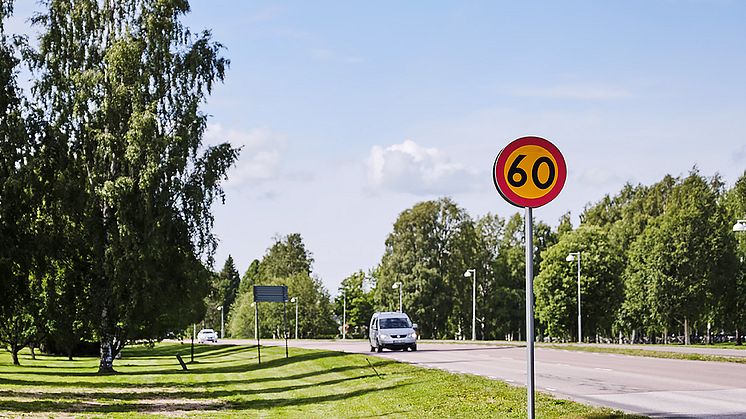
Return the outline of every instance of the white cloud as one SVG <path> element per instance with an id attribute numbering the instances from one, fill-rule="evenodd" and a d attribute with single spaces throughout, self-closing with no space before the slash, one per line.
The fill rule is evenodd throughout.
<path id="1" fill-rule="evenodd" d="M 558 99 L 589 100 L 606 100 L 625 99 L 632 96 L 629 91 L 618 87 L 598 84 L 568 84 L 566 85 L 559 85 L 543 88 L 532 88 L 516 90 L 515 94 L 519 96 Z"/>
<path id="2" fill-rule="evenodd" d="M 425 148 L 410 140 L 406 140 L 402 143 L 389 146 L 385 148 L 378 146 L 372 147 L 367 162 L 367 168 L 369 185 L 372 189 L 411 193 L 416 195 L 453 193 L 472 189 L 474 173 L 468 170 L 461 164 L 452 162 L 447 154 L 435 148 Z"/>
<path id="3" fill-rule="evenodd" d="M 286 137 L 265 128 L 256 128 L 247 132 L 233 129 L 225 129 L 219 124 L 209 124 L 205 136 L 206 143 L 211 145 L 228 141 L 235 147 L 242 147 L 237 164 L 229 170 L 226 186 L 236 188 L 249 184 L 258 184 L 280 178 L 281 154 L 286 142 Z"/>

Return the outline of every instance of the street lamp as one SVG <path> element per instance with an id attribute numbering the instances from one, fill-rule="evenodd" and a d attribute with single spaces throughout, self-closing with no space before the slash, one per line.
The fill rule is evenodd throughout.
<path id="1" fill-rule="evenodd" d="M 295 303 L 295 339 L 298 339 L 298 304 L 299 298 L 297 297 L 292 297 L 290 301 Z"/>
<path id="2" fill-rule="evenodd" d="M 582 344 L 582 331 L 581 308 L 581 291 L 580 286 L 581 252 L 579 251 L 577 252 L 570 252 L 567 257 L 565 261 L 572 262 L 577 258 L 578 266 L 577 273 L 578 277 L 577 286 L 577 296 L 578 304 L 577 302 L 578 310 L 578 342 Z"/>
<path id="3" fill-rule="evenodd" d="M 734 224 L 733 228 L 733 231 L 736 232 L 746 232 L 746 220 L 739 220 Z"/>
<path id="4" fill-rule="evenodd" d="M 343 340 L 346 340 L 346 293 L 346 289 L 342 289 L 343 297 L 343 315 L 342 330 Z"/>
<path id="5" fill-rule="evenodd" d="M 223 339 L 224 337 L 224 312 L 223 305 L 217 307 L 215 308 L 221 312 L 221 333 L 220 338 Z"/>
<path id="6" fill-rule="evenodd" d="M 476 340 L 476 273 L 475 269 L 466 269 L 468 270 L 464 273 L 464 277 L 472 277 L 473 281 L 473 306 L 472 315 L 473 313 L 472 320 L 472 340 Z"/>
<path id="7" fill-rule="evenodd" d="M 398 281 L 392 285 L 393 290 L 394 289 L 399 289 L 399 312 L 402 312 L 402 283 Z"/>

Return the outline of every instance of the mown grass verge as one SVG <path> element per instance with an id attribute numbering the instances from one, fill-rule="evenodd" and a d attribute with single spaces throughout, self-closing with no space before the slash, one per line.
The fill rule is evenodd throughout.
<path id="1" fill-rule="evenodd" d="M 733 357 L 692 353 L 686 353 L 666 351 L 658 351 L 651 349 L 619 348 L 615 347 L 587 346 L 547 344 L 544 344 L 539 347 L 546 348 L 586 352 L 607 353 L 644 357 L 673 359 L 720 362 L 728 362 L 746 364 L 746 357 Z"/>
<path id="2" fill-rule="evenodd" d="M 8 352 L 0 352 L 0 416 L 79 416 L 144 417 L 148 416 L 261 417 L 478 417 L 525 418 L 525 389 L 480 377 L 421 368 L 371 356 L 290 348 L 290 358 L 285 359 L 284 348 L 262 347 L 262 365 L 257 364 L 255 346 L 199 345 L 188 371 L 182 371 L 175 358 L 176 352 L 189 362 L 189 345 L 159 344 L 155 348 L 137 347 L 126 348 L 122 359 L 115 361 L 116 375 L 100 376 L 96 374 L 97 359 L 85 358 L 72 361 L 52 356 L 39 356 L 33 361 L 28 353 L 21 354 L 22 367 L 12 367 Z M 606 409 L 601 409 L 537 394 L 537 418 L 603 418 L 632 417 Z"/>

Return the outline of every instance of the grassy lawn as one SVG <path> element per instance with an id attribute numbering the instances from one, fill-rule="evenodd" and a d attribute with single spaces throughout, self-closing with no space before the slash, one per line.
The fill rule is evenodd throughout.
<path id="1" fill-rule="evenodd" d="M 33 361 L 27 351 L 22 354 L 20 367 L 12 367 L 9 353 L 0 351 L 0 416 L 83 416 L 88 417 L 125 416 L 288 417 L 525 417 L 525 389 L 475 376 L 451 374 L 443 371 L 424 369 L 379 358 L 337 352 L 290 349 L 290 358 L 284 358 L 284 348 L 263 347 L 261 366 L 257 365 L 256 348 L 244 346 L 196 345 L 195 363 L 189 364 L 189 371 L 182 371 L 175 357 L 178 352 L 189 362 L 189 345 L 160 344 L 153 348 L 137 346 L 125 349 L 123 357 L 114 363 L 119 374 L 104 376 L 96 375 L 97 359 L 86 358 L 69 361 L 61 357 L 39 356 Z M 609 410 L 596 408 L 537 394 L 537 418 L 591 418 L 628 417 Z"/>
<path id="2" fill-rule="evenodd" d="M 664 351 L 658 351 L 650 349 L 623 348 L 617 347 L 606 347 L 587 345 L 589 346 L 580 346 L 568 344 L 544 344 L 540 347 L 583 352 L 608 353 L 645 357 L 674 359 L 721 362 L 729 362 L 746 364 L 746 357 L 733 357 L 691 353 L 684 353 Z"/>

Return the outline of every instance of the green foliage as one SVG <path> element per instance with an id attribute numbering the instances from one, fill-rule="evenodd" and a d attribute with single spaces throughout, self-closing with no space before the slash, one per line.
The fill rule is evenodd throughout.
<path id="1" fill-rule="evenodd" d="M 233 258 L 230 254 L 224 264 L 223 268 L 219 273 L 211 275 L 210 288 L 209 294 L 205 299 L 205 317 L 202 321 L 202 327 L 211 328 L 216 330 L 220 330 L 221 324 L 221 310 L 225 310 L 224 317 L 226 319 L 230 317 L 230 311 L 236 299 L 241 279 L 235 265 Z"/>
<path id="2" fill-rule="evenodd" d="M 343 313 L 346 304 L 346 320 L 348 327 L 347 336 L 357 338 L 367 338 L 368 334 L 368 326 L 371 318 L 374 312 L 374 303 L 373 292 L 365 292 L 363 286 L 366 276 L 364 272 L 358 271 L 343 280 L 337 296 L 334 301 L 334 313 L 342 325 Z"/>
<path id="3" fill-rule="evenodd" d="M 282 237 L 274 237 L 274 243 L 268 250 L 259 267 L 259 275 L 260 281 L 276 278 L 287 277 L 299 273 L 310 274 L 312 270 L 313 258 L 311 252 L 306 249 L 300 234 L 295 233 Z"/>
<path id="4" fill-rule="evenodd" d="M 299 337 L 311 337 L 334 336 L 335 330 L 329 293 L 323 286 L 320 279 L 311 276 L 311 268 L 313 261 L 311 253 L 307 250 L 300 234 L 295 233 L 282 237 L 276 237 L 261 262 L 253 261 L 238 287 L 240 291 L 229 320 L 229 334 L 236 337 L 254 337 L 255 308 L 251 306 L 253 302 L 253 285 L 288 285 L 289 298 L 298 298 L 299 318 Z M 282 338 L 286 327 L 288 333 L 294 331 L 295 307 L 294 303 L 259 303 L 260 337 Z"/>
<path id="5" fill-rule="evenodd" d="M 113 355 L 130 339 L 155 339 L 196 320 L 199 309 L 187 301 L 199 301 L 206 292 L 206 271 L 199 258 L 211 264 L 216 242 L 211 232 L 213 221 L 211 204 L 224 196 L 220 184 L 238 152 L 227 144 L 204 148 L 201 144 L 207 118 L 199 109 L 216 81 L 222 81 L 228 61 L 219 54 L 221 46 L 211 40 L 209 31 L 193 35 L 179 20 L 190 9 L 183 0 L 77 1 L 48 0 L 47 10 L 32 19 L 41 32 L 37 51 L 29 51 L 37 76 L 34 91 L 38 106 L 43 109 L 52 138 L 48 144 L 55 149 L 58 157 L 52 171 L 44 174 L 51 181 L 61 173 L 69 174 L 70 183 L 64 193 L 77 206 L 64 213 L 65 219 L 79 228 L 88 248 L 82 277 L 86 279 L 97 340 L 101 342 L 101 371 L 110 371 Z"/>
<path id="6" fill-rule="evenodd" d="M 0 330 L 0 342 L 11 351 L 16 365 L 18 351 L 36 337 L 38 323 L 34 320 L 39 314 L 39 305 L 31 281 L 40 252 L 36 236 L 37 223 L 34 210 L 38 182 L 35 181 L 36 152 L 40 146 L 34 135 L 36 127 L 31 117 L 26 121 L 21 93 L 16 82 L 16 74 L 19 61 L 14 47 L 4 32 L 4 21 L 12 12 L 12 2 L 2 0 L 0 4 L 0 244 Z"/>
<path id="7" fill-rule="evenodd" d="M 420 333 L 427 338 L 440 338 L 466 334 L 471 326 L 471 279 L 463 277 L 464 272 L 474 260 L 475 224 L 464 209 L 460 208 L 448 197 L 439 200 L 419 203 L 399 215 L 386 242 L 386 248 L 378 273 L 375 298 L 377 309 L 381 311 L 398 309 L 398 291 L 391 288 L 396 281 L 402 283 L 403 309 L 420 325 Z"/>
<path id="8" fill-rule="evenodd" d="M 610 241 L 608 232 L 597 226 L 582 226 L 576 230 L 563 234 L 558 243 L 547 249 L 540 274 L 535 278 L 536 308 L 536 316 L 546 329 L 546 334 L 552 338 L 565 339 L 573 339 L 577 334 L 577 261 L 567 263 L 566 258 L 569 253 L 580 252 L 581 263 L 580 282 L 582 323 L 585 335 L 601 334 L 610 337 L 612 324 L 622 301 L 622 290 L 621 273 L 623 269 L 622 260 L 617 247 Z"/>
<path id="9" fill-rule="evenodd" d="M 676 182 L 660 216 L 651 221 L 632 245 L 625 273 L 626 291 L 625 312 L 630 314 L 629 319 L 643 320 L 648 331 L 664 331 L 704 320 L 713 313 L 721 294 L 722 284 L 732 274 L 735 261 L 733 235 L 728 230 L 732 224 L 723 208 L 718 204 L 721 192 L 721 185 L 718 178 L 707 180 L 694 170 L 689 176 Z M 638 323 L 630 326 L 643 326 Z"/>
<path id="10" fill-rule="evenodd" d="M 743 331 L 746 327 L 746 284 L 746 233 L 738 231 L 736 239 L 736 271 L 731 275 L 726 274 L 725 280 L 721 282 L 721 288 L 717 294 L 716 299 L 719 314 L 724 320 L 726 327 L 737 332 L 737 344 L 741 344 Z M 735 222 L 737 220 L 746 220 L 746 170 L 736 182 L 732 189 L 725 194 L 724 203 L 727 214 L 728 220 Z"/>

